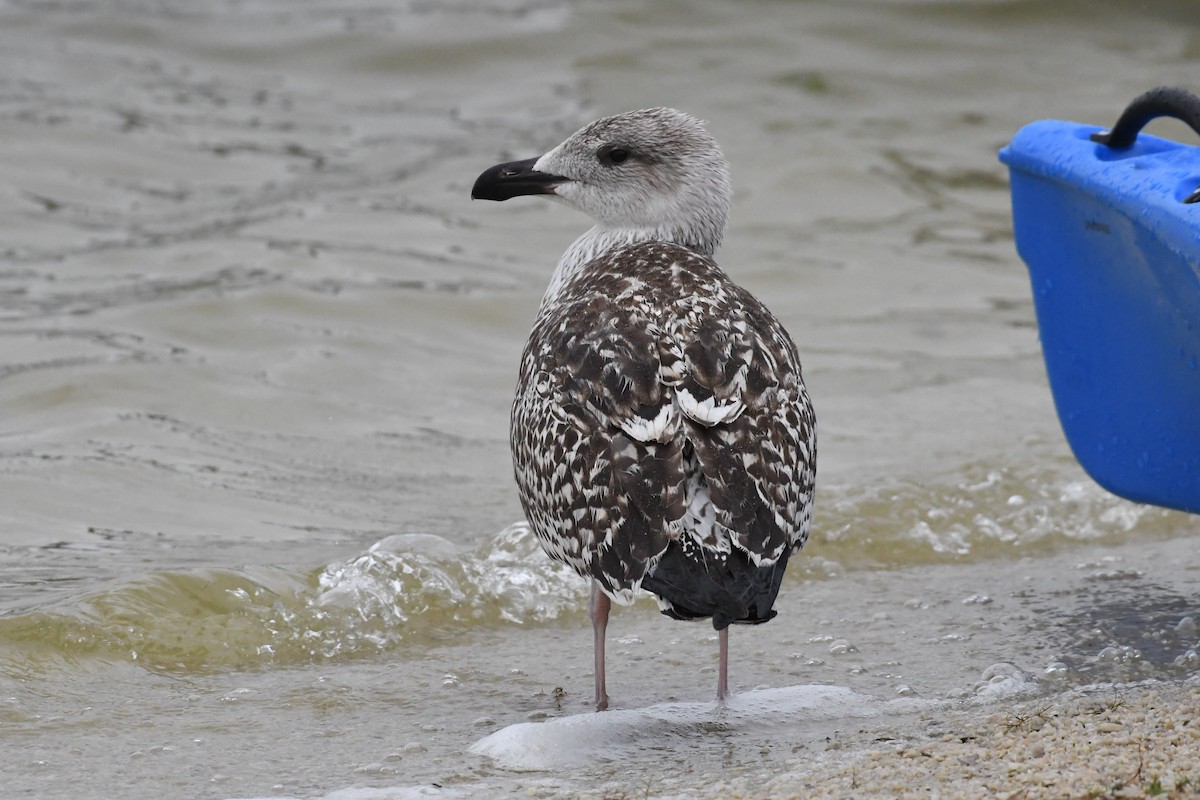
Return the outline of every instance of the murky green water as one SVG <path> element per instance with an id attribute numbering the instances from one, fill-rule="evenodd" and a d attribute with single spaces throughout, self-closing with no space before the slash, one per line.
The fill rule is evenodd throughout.
<path id="1" fill-rule="evenodd" d="M 542 557 L 522 527 L 507 455 L 507 415 L 519 352 L 555 260 L 586 221 L 550 203 L 472 204 L 466 196 L 477 173 L 500 160 L 536 155 L 594 116 L 669 103 L 707 119 L 734 166 L 735 211 L 720 261 L 783 319 L 801 348 L 822 432 L 815 536 L 785 582 L 778 621 L 733 635 L 734 689 L 832 684 L 883 698 L 972 699 L 1006 675 L 1030 693 L 1099 680 L 1190 677 L 1199 672 L 1200 518 L 1124 503 L 1089 483 L 1062 441 L 1043 373 L 1026 274 L 1012 247 L 1006 175 L 994 154 L 1022 124 L 1044 116 L 1107 124 L 1132 96 L 1156 84 L 1194 85 L 1200 58 L 1200 12 L 1192 2 L 530 2 L 77 2 L 0 4 L 0 691 L 0 797 L 376 796 L 438 796 L 496 797 L 534 787 L 566 796 L 622 770 L 652 784 L 655 769 L 756 769 L 807 757 L 837 721 L 746 719 L 682 731 L 614 765 L 602 750 L 579 771 L 513 772 L 467 749 L 504 726 L 585 711 L 591 682 L 585 587 Z M 669 622 L 647 601 L 613 619 L 610 689 L 619 708 L 710 698 L 717 650 L 711 628 Z"/>

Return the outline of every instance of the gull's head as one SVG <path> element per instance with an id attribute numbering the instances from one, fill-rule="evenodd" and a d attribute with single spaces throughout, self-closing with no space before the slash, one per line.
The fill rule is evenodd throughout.
<path id="1" fill-rule="evenodd" d="M 587 125 L 540 158 L 497 165 L 480 175 L 472 190 L 472 198 L 505 200 L 518 195 L 548 194 L 592 217 L 601 229 L 630 232 L 638 237 L 674 241 L 710 254 L 721 241 L 728 215 L 731 193 L 728 165 L 718 145 L 696 118 L 671 108 L 653 108 L 607 117 Z"/>

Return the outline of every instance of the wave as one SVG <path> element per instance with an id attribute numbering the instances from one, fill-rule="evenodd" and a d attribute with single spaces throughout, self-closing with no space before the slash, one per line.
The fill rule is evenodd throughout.
<path id="1" fill-rule="evenodd" d="M 564 566 L 546 558 L 525 522 L 506 528 L 474 552 L 466 552 L 444 538 L 428 535 L 395 535 L 376 543 L 360 555 L 301 575 L 277 567 L 159 573 L 46 609 L 0 618 L 0 664 L 28 670 L 48 656 L 73 660 L 88 657 L 135 662 L 152 670 L 173 673 L 255 668 L 377 655 L 407 643 L 435 641 L 468 626 L 541 623 L 586 607 L 586 583 Z"/>
<path id="2" fill-rule="evenodd" d="M 302 573 L 271 567 L 158 573 L 31 611 L 0 617 L 0 666 L 29 670 L 50 658 L 122 660 L 167 673 L 208 672 L 370 657 L 449 640 L 471 630 L 546 623 L 576 614 L 581 625 L 587 604 L 588 583 L 544 555 L 527 523 L 511 525 L 472 551 L 432 534 L 390 535 L 355 556 Z M 979 464 L 957 471 L 951 480 L 927 483 L 903 482 L 826 490 L 819 496 L 814 536 L 801 558 L 793 559 L 785 585 L 834 578 L 857 572 L 926 564 L 975 562 L 1044 554 L 1066 547 L 1128 537 L 1166 538 L 1200 528 L 1198 520 L 1183 514 L 1125 502 L 1087 481 L 1022 465 L 1003 467 Z"/>
<path id="3" fill-rule="evenodd" d="M 836 487 L 823 495 L 818 487 L 818 514 L 811 553 L 833 562 L 837 569 L 874 569 L 1038 555 L 1074 545 L 1118 541 L 1127 536 L 1168 538 L 1189 529 L 1200 531 L 1197 519 L 1186 514 L 1123 500 L 1093 483 L 1073 464 L 1006 464 L 976 462 L 958 467 L 952 477 L 931 481 L 899 480 L 862 487 Z"/>

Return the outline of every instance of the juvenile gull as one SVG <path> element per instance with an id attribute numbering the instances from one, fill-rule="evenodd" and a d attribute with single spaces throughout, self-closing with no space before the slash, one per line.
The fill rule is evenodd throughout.
<path id="1" fill-rule="evenodd" d="M 547 194 L 590 215 L 597 223 L 571 245 L 557 264 L 524 351 L 511 416 L 511 449 L 523 511 L 547 553 L 592 581 L 590 610 L 594 633 L 596 708 L 607 708 L 603 649 L 611 601 L 630 605 L 639 587 L 656 594 L 663 614 L 683 620 L 710 618 L 719 635 L 718 700 L 728 695 L 728 625 L 769 621 L 789 556 L 805 544 L 811 523 L 816 450 L 815 419 L 795 346 L 782 325 L 753 295 L 731 281 L 712 258 L 725 230 L 731 194 L 727 161 L 700 121 L 674 109 L 654 108 L 608 117 L 587 125 L 542 157 L 497 165 L 478 176 L 471 197 L 501 201 L 520 195 Z"/>

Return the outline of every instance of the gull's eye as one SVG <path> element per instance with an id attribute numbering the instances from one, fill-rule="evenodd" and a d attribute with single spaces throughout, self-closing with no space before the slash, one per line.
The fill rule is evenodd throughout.
<path id="1" fill-rule="evenodd" d="M 604 163 L 612 165 L 620 164 L 628 160 L 630 156 L 630 152 L 625 148 L 617 146 L 604 146 L 598 153 L 600 160 Z"/>

